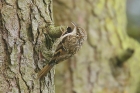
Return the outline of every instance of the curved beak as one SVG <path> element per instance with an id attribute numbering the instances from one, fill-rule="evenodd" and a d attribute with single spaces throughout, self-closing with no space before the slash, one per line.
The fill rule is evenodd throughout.
<path id="1" fill-rule="evenodd" d="M 70 22 L 73 24 L 74 28 L 72 32 L 75 33 L 77 32 L 77 27 L 75 23 L 74 22 Z"/>
<path id="2" fill-rule="evenodd" d="M 70 22 L 72 23 L 75 28 L 76 26 L 77 25 L 73 22 Z"/>

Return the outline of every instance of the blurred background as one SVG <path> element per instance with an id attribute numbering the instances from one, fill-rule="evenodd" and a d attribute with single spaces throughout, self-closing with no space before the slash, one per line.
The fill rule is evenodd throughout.
<path id="1" fill-rule="evenodd" d="M 133 37 L 134 38 L 140 42 L 140 0 L 128 0 L 127 3 L 127 18 L 128 22 L 127 29 L 129 36 Z"/>
<path id="2" fill-rule="evenodd" d="M 87 41 L 84 44 L 81 50 L 73 57 L 65 62 L 60 63 L 56 66 L 55 81 L 56 93 L 140 93 L 140 53 L 140 33 L 139 29 L 140 19 L 140 0 L 54 0 L 53 3 L 54 16 L 54 20 L 56 25 L 65 25 L 72 26 L 70 22 L 75 22 L 81 27 L 85 29 L 88 35 Z"/>

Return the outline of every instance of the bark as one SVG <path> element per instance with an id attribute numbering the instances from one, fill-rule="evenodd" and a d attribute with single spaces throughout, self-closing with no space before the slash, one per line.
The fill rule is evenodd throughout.
<path id="1" fill-rule="evenodd" d="M 140 45 L 134 40 L 127 35 L 126 30 L 126 17 L 125 13 L 126 9 L 125 8 L 126 0 L 71 0 L 54 0 L 54 13 L 55 11 L 54 19 L 56 23 L 60 25 L 66 23 L 64 24 L 69 24 L 70 21 L 74 21 L 78 23 L 81 27 L 85 28 L 88 34 L 88 40 L 84 45 L 79 53 L 72 58 L 67 61 L 62 63 L 56 67 L 56 76 L 55 80 L 56 88 L 57 93 L 138 93 L 139 85 L 139 80 L 140 74 L 137 72 L 140 66 L 138 62 L 140 61 L 139 57 L 140 51 Z M 62 12 L 59 11 L 64 11 Z"/>
<path id="2" fill-rule="evenodd" d="M 53 25 L 52 8 L 52 0 L 0 0 L 0 93 L 55 93 L 54 88 L 54 70 L 51 70 L 50 74 L 49 72 L 46 77 L 42 79 L 37 79 L 37 72 L 45 65 L 46 65 L 51 56 L 50 48 L 52 45 L 52 43 L 45 43 L 48 42 L 52 42 L 52 38 L 50 39 L 47 38 L 48 34 L 46 33 L 53 30 L 50 28 L 55 26 Z"/>

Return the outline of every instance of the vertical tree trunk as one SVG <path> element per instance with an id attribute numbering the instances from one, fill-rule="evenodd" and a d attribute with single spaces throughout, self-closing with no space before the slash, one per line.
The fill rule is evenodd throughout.
<path id="1" fill-rule="evenodd" d="M 0 93 L 54 93 L 54 73 L 53 69 L 45 78 L 41 80 L 37 79 L 37 73 L 46 63 L 49 59 L 51 54 L 49 49 L 47 47 L 46 49 L 45 33 L 47 36 L 47 27 L 51 24 L 53 24 L 52 11 L 52 0 L 0 0 Z M 41 58 L 41 57 L 40 53 L 43 51 L 49 54 L 44 58 Z M 50 47 L 52 46 L 50 45 L 46 45 Z"/>
<path id="2" fill-rule="evenodd" d="M 55 20 L 56 24 L 64 24 L 62 23 L 68 24 L 69 21 L 73 21 L 78 22 L 79 25 L 86 29 L 88 36 L 88 40 L 77 55 L 66 62 L 56 67 L 56 89 L 57 93 L 136 93 L 136 88 L 138 80 L 140 74 L 136 73 L 139 67 L 135 61 L 135 56 L 139 61 L 138 57 L 140 48 L 137 42 L 127 36 L 126 29 L 126 21 L 125 8 L 126 0 L 86 0 L 67 0 L 69 1 L 63 0 L 55 0 L 54 5 L 54 10 L 56 15 L 54 15 Z M 133 56 L 134 53 L 138 55 Z M 136 80 L 131 82 L 134 78 Z M 62 12 L 59 11 L 64 11 Z M 130 77 L 131 74 L 131 79 Z"/>

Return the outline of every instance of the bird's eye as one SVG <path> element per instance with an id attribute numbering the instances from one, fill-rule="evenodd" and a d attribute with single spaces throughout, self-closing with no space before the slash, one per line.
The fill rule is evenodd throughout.
<path id="1" fill-rule="evenodd" d="M 76 36 L 79 36 L 79 33 L 76 33 Z"/>

